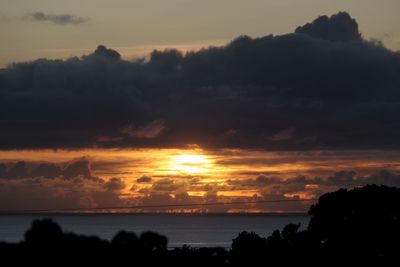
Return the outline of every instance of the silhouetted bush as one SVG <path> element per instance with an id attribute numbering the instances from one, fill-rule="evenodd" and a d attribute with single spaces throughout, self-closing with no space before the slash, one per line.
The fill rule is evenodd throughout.
<path id="1" fill-rule="evenodd" d="M 151 252 L 156 251 L 160 252 L 161 251 L 165 251 L 167 248 L 167 244 L 168 242 L 166 237 L 158 234 L 159 233 L 151 232 L 147 232 L 141 233 L 140 240 L 141 249 L 147 252 Z"/>
<path id="2" fill-rule="evenodd" d="M 390 261 L 395 261 L 400 264 L 398 256 L 399 243 L 400 239 L 400 189 L 384 186 L 368 185 L 364 187 L 351 190 L 342 189 L 332 193 L 328 193 L 322 196 L 317 203 L 310 208 L 309 212 L 311 219 L 307 229 L 310 235 L 320 243 L 325 255 L 332 257 L 334 262 L 352 261 L 354 263 L 361 263 L 365 265 Z"/>
<path id="3" fill-rule="evenodd" d="M 132 232 L 121 231 L 116 235 L 115 235 L 111 242 L 111 244 L 115 246 L 120 248 L 127 247 L 138 247 L 139 243 L 139 240 L 136 234 Z"/>
<path id="4" fill-rule="evenodd" d="M 34 220 L 30 229 L 26 231 L 25 236 L 25 241 L 28 245 L 41 246 L 53 246 L 61 242 L 62 242 L 63 234 L 62 230 L 60 226 L 49 219 L 45 219 L 41 220 Z"/>
<path id="5" fill-rule="evenodd" d="M 239 233 L 238 237 L 234 238 L 232 244 L 232 248 L 231 252 L 233 261 L 238 264 L 253 263 L 259 261 L 263 254 L 266 248 L 266 239 L 261 237 L 253 232 L 248 232 L 244 231 L 244 232 Z"/>

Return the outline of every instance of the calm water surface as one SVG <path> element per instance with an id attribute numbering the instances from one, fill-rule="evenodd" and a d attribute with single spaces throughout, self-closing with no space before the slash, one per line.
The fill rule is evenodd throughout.
<path id="1" fill-rule="evenodd" d="M 138 233 L 149 230 L 158 232 L 167 236 L 169 240 L 169 247 L 180 246 L 184 244 L 190 245 L 194 247 L 209 246 L 213 246 L 230 247 L 232 239 L 236 237 L 239 232 L 244 231 L 253 231 L 262 236 L 267 236 L 277 229 L 282 229 L 287 223 L 301 223 L 304 228 L 307 224 L 310 218 L 306 215 L 300 214 L 210 214 L 205 215 L 199 214 L 144 214 L 70 215 L 46 215 L 45 218 L 51 218 L 62 226 L 63 230 L 65 231 L 88 235 L 95 235 L 106 239 L 110 239 L 120 230 L 132 231 Z M 16 242 L 23 239 L 24 233 L 34 219 L 43 218 L 43 216 L 35 215 L 0 215 L 0 241 Z"/>

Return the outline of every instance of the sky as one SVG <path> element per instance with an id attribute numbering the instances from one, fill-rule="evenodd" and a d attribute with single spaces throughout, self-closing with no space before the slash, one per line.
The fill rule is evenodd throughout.
<path id="1" fill-rule="evenodd" d="M 119 0 L 115 1 L 101 0 L 37 0 L 33 1 L 23 0 L 0 0 L 0 33 L 2 41 L 0 47 L 0 67 L 16 61 L 25 61 L 43 57 L 50 58 L 63 58 L 91 53 L 100 43 L 117 50 L 126 58 L 133 58 L 148 54 L 152 49 L 170 47 L 191 50 L 210 45 L 221 45 L 242 34 L 256 37 L 272 34 L 280 34 L 292 32 L 296 27 L 321 15 L 329 15 L 342 11 L 348 11 L 362 26 L 362 33 L 367 38 L 381 39 L 389 48 L 400 50 L 400 31 L 398 27 L 400 20 L 398 13 L 400 3 L 396 0 L 377 1 L 373 0 L 255 0 L 244 1 L 238 0 L 205 0 L 201 1 L 191 0 Z M 35 19 L 31 15 L 38 12 L 48 15 L 70 15 L 83 19 L 78 23 L 55 23 L 50 20 Z"/>
<path id="2" fill-rule="evenodd" d="M 400 81 L 400 39 L 398 11 L 400 7 L 398 1 L 246 1 L 8 1 L 0 0 L 0 33 L 3 37 L 0 47 L 0 151 L 0 210 L 23 210 L 138 206 L 134 212 L 306 212 L 313 200 L 328 192 L 370 184 L 400 185 L 399 147 Z M 250 204 L 161 208 L 148 210 L 139 207 L 153 205 L 183 205 L 220 202 L 245 202 Z M 274 204 L 253 202 L 283 200 Z"/>

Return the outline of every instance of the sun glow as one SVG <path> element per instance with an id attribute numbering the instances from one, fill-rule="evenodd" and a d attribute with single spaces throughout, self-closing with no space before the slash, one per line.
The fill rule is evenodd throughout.
<path id="1" fill-rule="evenodd" d="M 208 156 L 200 154 L 182 154 L 174 156 L 173 155 L 170 166 L 172 170 L 177 171 L 183 173 L 193 174 L 204 173 L 210 172 L 213 167 L 213 162 Z"/>

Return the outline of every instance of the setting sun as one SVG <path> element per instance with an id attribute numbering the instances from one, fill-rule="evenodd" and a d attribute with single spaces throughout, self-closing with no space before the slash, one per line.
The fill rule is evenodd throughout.
<path id="1" fill-rule="evenodd" d="M 180 154 L 182 155 L 177 155 L 173 157 L 172 156 L 171 165 L 171 169 L 180 172 L 192 174 L 199 173 L 205 173 L 210 171 L 213 166 L 213 162 L 212 161 L 208 156 L 199 154 Z"/>

